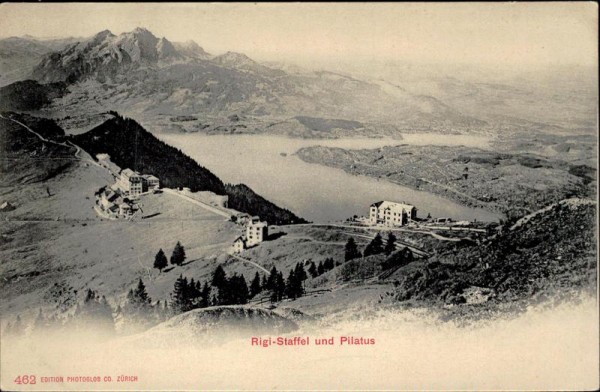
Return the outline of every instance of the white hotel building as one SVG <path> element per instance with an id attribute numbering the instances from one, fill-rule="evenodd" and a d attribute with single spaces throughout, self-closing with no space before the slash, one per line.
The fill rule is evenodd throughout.
<path id="1" fill-rule="evenodd" d="M 402 226 L 417 218 L 417 209 L 415 206 L 407 204 L 388 201 L 381 201 L 374 203 L 370 206 L 369 223 L 373 225 L 382 224 L 389 226 Z"/>

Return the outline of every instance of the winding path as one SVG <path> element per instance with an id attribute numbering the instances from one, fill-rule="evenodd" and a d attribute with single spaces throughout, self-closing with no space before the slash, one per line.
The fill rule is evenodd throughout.
<path id="1" fill-rule="evenodd" d="M 19 121 L 9 117 L 6 117 L 0 114 L 0 118 L 13 122 L 21 126 L 44 142 L 67 148 L 75 148 L 74 158 L 79 161 L 86 161 L 91 163 L 99 167 L 104 168 L 104 167 L 100 165 L 92 159 L 82 158 L 80 155 L 82 149 L 71 141 L 68 141 L 64 143 L 60 143 L 52 140 L 47 139 L 29 127 L 25 124 Z"/>
<path id="2" fill-rule="evenodd" d="M 270 274 L 270 271 L 269 271 L 257 263 L 234 254 L 230 254 L 230 256 L 239 260 L 243 262 L 248 263 L 254 266 L 263 271 L 267 274 Z"/>
<path id="3" fill-rule="evenodd" d="M 187 196 L 176 190 L 169 188 L 162 188 L 162 191 L 179 197 L 189 202 L 197 205 L 207 210 L 216 214 L 224 217 L 230 220 L 232 215 L 226 212 L 209 205 L 200 201 Z"/>
<path id="4" fill-rule="evenodd" d="M 23 127 L 27 130 L 35 135 L 42 141 L 47 143 L 51 143 L 60 146 L 69 148 L 72 146 L 70 146 L 65 143 L 61 143 L 50 140 L 45 138 L 38 133 L 34 131 L 26 125 L 23 123 L 17 120 L 13 119 L 9 117 L 4 117 L 4 116 L 0 114 L 0 118 L 2 118 L 13 122 Z"/>

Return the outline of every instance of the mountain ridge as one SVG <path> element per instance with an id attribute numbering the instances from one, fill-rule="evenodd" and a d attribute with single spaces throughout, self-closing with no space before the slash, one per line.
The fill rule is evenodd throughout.
<path id="1" fill-rule="evenodd" d="M 424 68 L 426 79 L 413 74 L 418 67 L 390 69 L 388 73 L 375 69 L 370 77 L 338 71 L 299 71 L 293 67 L 257 62 L 243 53 L 227 52 L 213 57 L 194 41 L 172 42 L 165 37 L 159 38 L 147 29 L 137 28 L 116 36 L 106 29 L 91 37 L 54 50 L 36 45 L 29 49 L 23 48 L 17 59 L 26 63 L 27 67 L 11 65 L 12 59 L 2 60 L 2 70 L 8 66 L 9 72 L 1 72 L 0 84 L 15 80 L 34 79 L 40 83 L 65 82 L 70 88 L 63 98 L 54 99 L 45 110 L 50 117 L 57 113 L 73 117 L 83 112 L 115 110 L 156 123 L 164 116 L 193 116 L 225 119 L 233 115 L 250 118 L 260 125 L 249 133 L 269 132 L 265 125 L 298 116 L 376 123 L 396 129 L 396 133 L 420 131 L 442 133 L 502 133 L 534 127 L 536 131 L 563 132 L 569 129 L 587 129 L 595 124 L 595 110 L 589 105 L 595 92 L 582 89 L 581 82 L 568 84 L 565 78 L 538 78 L 534 75 L 513 78 L 511 83 L 492 78 L 493 83 L 472 83 L 481 73 L 468 78 L 444 77 Z M 185 127 L 185 131 L 206 129 L 206 123 L 200 123 Z M 311 136 L 301 129 L 293 129 L 290 134 Z M 561 81 L 559 86 L 547 86 L 552 80 Z M 519 87 L 530 79 L 534 81 L 525 88 Z M 39 64 L 33 68 L 32 61 L 41 57 Z"/>
<path id="2" fill-rule="evenodd" d="M 254 116 L 292 117 L 298 115 L 363 121 L 367 119 L 399 123 L 401 127 L 418 129 L 455 127 L 471 128 L 485 123 L 451 110 L 435 111 L 446 106 L 440 104 L 432 105 L 432 98 L 414 95 L 406 92 L 400 98 L 375 84 L 333 72 L 290 73 L 276 67 L 272 68 L 252 59 L 245 54 L 230 51 L 213 57 L 194 42 L 173 43 L 166 38 L 158 38 L 145 28 L 136 29 L 116 36 L 108 31 L 100 32 L 90 39 L 46 55 L 32 73 L 32 78 L 41 83 L 63 81 L 78 89 L 83 86 L 82 95 L 94 93 L 81 84 L 87 80 L 97 80 L 107 91 L 117 86 L 127 94 L 123 98 L 115 99 L 113 93 L 96 100 L 106 105 L 105 110 L 122 109 L 115 105 L 130 106 L 142 97 L 147 102 L 139 109 L 146 113 L 169 113 L 175 115 L 211 114 L 227 117 L 235 113 Z M 61 105 L 61 110 L 71 107 L 82 100 L 72 95 Z"/>

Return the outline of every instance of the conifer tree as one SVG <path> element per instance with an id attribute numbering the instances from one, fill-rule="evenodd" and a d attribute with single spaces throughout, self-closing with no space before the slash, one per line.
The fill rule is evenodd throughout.
<path id="1" fill-rule="evenodd" d="M 162 249 L 160 249 L 156 255 L 155 258 L 154 264 L 154 268 L 159 269 L 160 273 L 162 270 L 168 266 L 168 262 L 167 258 Z"/>
<path id="2" fill-rule="evenodd" d="M 179 241 L 178 241 L 173 251 L 170 262 L 174 265 L 181 265 L 185 261 L 186 257 L 184 248 Z"/>
<path id="3" fill-rule="evenodd" d="M 277 292 L 277 301 L 281 301 L 282 300 L 285 293 L 285 281 L 281 272 L 278 272 L 276 282 L 276 287 L 275 291 Z"/>
<path id="4" fill-rule="evenodd" d="M 319 276 L 323 274 L 325 271 L 325 269 L 322 261 L 320 261 L 317 268 L 317 272 Z"/>
<path id="5" fill-rule="evenodd" d="M 345 246 L 345 261 L 348 261 L 357 258 L 361 257 L 361 253 L 359 252 L 355 241 L 353 237 L 350 237 L 347 242 Z"/>
<path id="6" fill-rule="evenodd" d="M 149 306 L 151 302 L 151 298 L 148 296 L 145 285 L 142 280 L 141 277 L 138 282 L 138 284 L 133 294 L 133 298 L 135 303 L 139 304 L 140 307 L 144 307 Z"/>
<path id="7" fill-rule="evenodd" d="M 277 286 L 277 282 L 278 272 L 275 266 L 273 266 L 270 272 L 269 279 L 268 277 L 267 284 L 267 289 L 270 290 L 276 290 Z"/>
<path id="8" fill-rule="evenodd" d="M 230 277 L 225 279 L 224 281 L 218 289 L 218 293 L 217 297 L 219 305 L 230 305 L 232 300 L 232 296 L 231 287 L 230 283 L 233 278 L 234 280 L 237 275 L 234 272 L 234 275 Z"/>
<path id="9" fill-rule="evenodd" d="M 222 266 L 218 265 L 213 273 L 212 278 L 212 286 L 216 287 L 220 289 L 225 285 L 227 279 L 226 274 Z"/>
<path id="10" fill-rule="evenodd" d="M 262 290 L 260 281 L 260 277 L 258 272 L 257 271 L 251 283 L 250 288 L 250 296 L 253 297 L 260 293 Z"/>
<path id="11" fill-rule="evenodd" d="M 384 249 L 384 253 L 389 256 L 395 249 L 395 245 L 396 239 L 395 235 L 391 232 L 389 232 L 387 242 Z"/>
<path id="12" fill-rule="evenodd" d="M 200 303 L 200 307 L 207 307 L 211 306 L 211 287 L 206 280 L 205 282 L 202 289 L 201 294 L 202 299 Z"/>
<path id="13" fill-rule="evenodd" d="M 297 277 L 295 276 L 295 272 L 292 268 L 290 271 L 286 282 L 285 291 L 286 296 L 291 299 L 296 299 L 297 295 L 296 288 Z"/>
<path id="14" fill-rule="evenodd" d="M 110 334 L 114 333 L 114 326 L 113 311 L 104 296 L 101 296 L 93 290 L 88 289 L 82 303 L 78 303 L 75 311 L 73 320 L 78 327 L 94 331 L 95 333 L 106 334 Z"/>
<path id="15" fill-rule="evenodd" d="M 329 271 L 333 269 L 335 267 L 333 258 L 326 258 L 326 259 L 323 264 L 324 271 Z"/>
<path id="16" fill-rule="evenodd" d="M 295 268 L 295 273 L 298 278 L 300 282 L 302 282 L 308 278 L 308 276 L 306 272 L 302 263 L 297 263 L 296 267 Z"/>
<path id="17" fill-rule="evenodd" d="M 244 275 L 240 275 L 237 279 L 235 286 L 234 285 L 235 291 L 235 304 L 244 304 L 248 303 L 249 295 L 249 291 L 247 283 L 245 279 Z"/>
<path id="18" fill-rule="evenodd" d="M 261 286 L 262 290 L 268 290 L 268 283 L 266 274 L 263 273 L 261 281 Z"/>
<path id="19" fill-rule="evenodd" d="M 383 245 L 383 241 L 381 235 L 378 233 L 370 243 L 369 243 L 365 249 L 364 254 L 365 257 L 382 253 L 384 250 Z"/>
<path id="20" fill-rule="evenodd" d="M 151 299 L 148 295 L 144 284 L 141 278 L 140 278 L 135 289 L 130 289 L 127 295 L 127 301 L 122 310 L 123 316 L 128 322 L 132 322 L 135 324 L 148 322 L 152 318 L 151 305 Z"/>
<path id="21" fill-rule="evenodd" d="M 200 302 L 201 292 L 199 288 L 199 281 L 195 282 L 193 278 L 189 282 L 186 293 L 186 297 L 189 303 L 190 309 L 196 308 L 199 307 Z"/>
<path id="22" fill-rule="evenodd" d="M 183 278 L 181 274 L 177 279 L 174 285 L 174 289 L 171 295 L 171 307 L 176 314 L 184 312 L 190 310 L 190 305 L 189 300 L 187 296 L 188 292 L 188 283 L 187 278 Z"/>
<path id="23" fill-rule="evenodd" d="M 308 271 L 312 278 L 314 278 L 318 275 L 317 268 L 313 260 L 310 265 Z"/>

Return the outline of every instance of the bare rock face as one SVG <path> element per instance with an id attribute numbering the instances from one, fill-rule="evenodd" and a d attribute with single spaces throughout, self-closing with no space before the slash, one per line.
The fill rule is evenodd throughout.
<path id="1" fill-rule="evenodd" d="M 158 60 L 158 56 L 157 45 L 159 41 L 150 31 L 142 28 L 135 28 L 132 32 L 124 33 L 117 37 L 113 44 L 114 46 L 127 53 L 134 63 L 151 62 Z"/>
<path id="2" fill-rule="evenodd" d="M 163 37 L 158 42 L 156 45 L 157 54 L 159 59 L 165 59 L 182 57 L 177 51 L 173 44 L 170 41 Z"/>
<path id="3" fill-rule="evenodd" d="M 194 59 L 207 60 L 211 59 L 213 57 L 208 53 L 193 40 L 189 40 L 181 43 L 173 43 L 178 52 L 183 55 Z"/>
<path id="4" fill-rule="evenodd" d="M 185 58 L 177 50 L 173 44 L 165 38 L 159 39 L 146 29 L 138 28 L 116 36 L 107 30 L 101 32 L 89 39 L 69 46 L 61 51 L 51 53 L 44 57 L 38 66 L 34 68 L 32 75 L 34 79 L 44 83 L 53 82 L 74 82 L 89 77 L 110 78 L 140 66 L 156 66 L 159 60 L 169 60 Z"/>
<path id="5" fill-rule="evenodd" d="M 225 66 L 236 67 L 245 66 L 249 66 L 258 64 L 244 54 L 235 52 L 226 52 L 225 54 L 215 57 L 214 62 L 221 65 Z"/>

